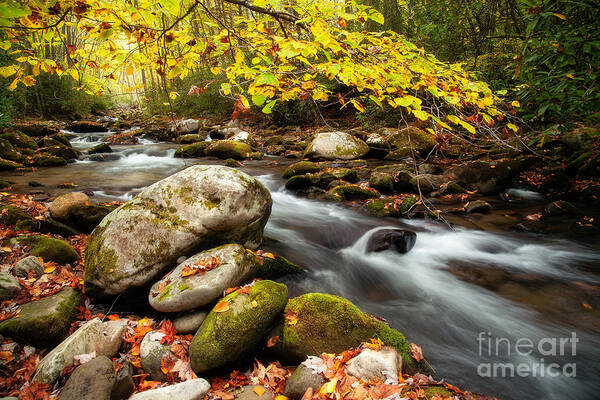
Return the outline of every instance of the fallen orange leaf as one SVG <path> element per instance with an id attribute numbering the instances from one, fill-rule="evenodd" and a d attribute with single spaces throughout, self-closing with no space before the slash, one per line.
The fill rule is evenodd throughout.
<path id="1" fill-rule="evenodd" d="M 213 311 L 219 313 L 228 311 L 230 308 L 230 306 L 228 302 L 226 301 L 220 301 L 213 309 Z"/>
<path id="2" fill-rule="evenodd" d="M 261 396 L 266 392 L 266 389 L 262 386 L 255 386 L 253 391 L 257 394 L 256 395 L 260 397 Z"/>

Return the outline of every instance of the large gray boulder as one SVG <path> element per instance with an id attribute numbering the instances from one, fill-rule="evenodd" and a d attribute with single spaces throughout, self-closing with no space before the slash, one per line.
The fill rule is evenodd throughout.
<path id="1" fill-rule="evenodd" d="M 60 395 L 60 400 L 110 400 L 112 389 L 115 383 L 115 372 L 112 361 L 107 356 L 99 356 L 77 367 L 73 372 L 67 381 Z"/>
<path id="2" fill-rule="evenodd" d="M 333 160 L 335 159 L 350 160 L 362 157 L 369 151 L 368 145 L 362 140 L 344 132 L 338 131 L 328 132 L 318 134 L 312 142 L 307 147 L 305 151 L 304 156 L 309 158 Z"/>
<path id="3" fill-rule="evenodd" d="M 154 278 L 181 256 L 196 253 L 200 250 L 213 248 L 221 244 L 238 243 L 254 250 L 262 241 L 263 230 L 271 211 L 272 201 L 269 191 L 256 179 L 238 170 L 226 167 L 197 165 L 186 169 L 148 187 L 132 200 L 107 215 L 88 238 L 85 260 L 85 279 L 86 293 L 119 294 L 134 286 L 142 286 Z"/>
<path id="4" fill-rule="evenodd" d="M 238 244 L 229 244 L 202 252 L 184 261 L 162 279 L 152 286 L 149 296 L 149 303 L 155 310 L 163 312 L 175 312 L 188 310 L 208 304 L 218 299 L 227 288 L 239 286 L 249 280 L 257 271 L 259 266 L 255 256 L 250 253 L 242 246 Z M 188 275 L 198 268 L 209 268 L 207 272 Z"/>

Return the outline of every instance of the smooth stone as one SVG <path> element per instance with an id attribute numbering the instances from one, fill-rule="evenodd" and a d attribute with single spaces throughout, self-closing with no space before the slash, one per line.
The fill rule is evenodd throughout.
<path id="1" fill-rule="evenodd" d="M 33 380 L 42 383 L 51 384 L 58 379 L 66 366 L 74 362 L 74 356 L 95 352 L 96 356 L 103 356 L 111 357 L 116 354 L 120 347 L 127 328 L 126 320 L 122 320 L 103 322 L 100 319 L 96 318 L 87 322 L 78 329 L 43 358 L 39 364 L 38 368 Z"/>
<path id="2" fill-rule="evenodd" d="M 161 388 L 145 391 L 134 395 L 128 400 L 201 400 L 207 394 L 210 389 L 210 384 L 204 379 L 198 378 Z"/>
<path id="3" fill-rule="evenodd" d="M 60 394 L 60 400 L 110 400 L 112 389 L 116 380 L 114 367 L 112 362 L 107 356 L 99 356 L 77 367 L 70 376 Z"/>
<path id="4" fill-rule="evenodd" d="M 382 229 L 373 233 L 369 239 L 367 245 L 366 252 L 378 252 L 391 249 L 403 254 L 409 252 L 414 246 L 416 241 L 417 235 L 415 232 L 406 230 L 396 229 Z"/>
<path id="5" fill-rule="evenodd" d="M 60 196 L 55 199 L 50 205 L 48 209 L 52 218 L 62 221 L 68 220 L 71 210 L 74 206 L 79 205 L 89 204 L 89 197 L 85 193 L 77 192 L 72 192 Z"/>
<path id="6" fill-rule="evenodd" d="M 256 249 L 262 241 L 263 230 L 271 211 L 272 201 L 269 191 L 256 179 L 236 169 L 220 166 L 195 165 L 179 172 L 148 187 L 134 198 L 106 216 L 88 238 L 85 259 L 85 285 L 87 293 L 102 294 L 119 294 L 132 287 L 145 285 L 181 256 L 196 253 L 201 250 L 227 243 L 239 243 L 247 248 Z"/>
<path id="7" fill-rule="evenodd" d="M 13 271 L 15 275 L 19 277 L 26 278 L 30 271 L 34 271 L 36 277 L 42 276 L 44 269 L 37 256 L 29 256 L 18 261 L 13 267 Z"/>
<path id="8" fill-rule="evenodd" d="M 474 213 L 480 213 L 484 214 L 488 213 L 492 210 L 492 206 L 487 202 L 483 200 L 477 200 L 468 203 L 465 208 L 467 213 L 469 214 Z"/>
<path id="9" fill-rule="evenodd" d="M 183 311 L 206 305 L 221 297 L 225 289 L 232 287 L 239 286 L 252 278 L 259 268 L 256 258 L 242 246 L 238 244 L 230 244 L 202 252 L 189 258 L 151 287 L 149 297 L 149 303 L 156 310 L 162 312 L 174 312 Z M 204 261 L 210 263 L 213 257 L 221 260 L 217 267 L 207 272 L 184 277 L 180 276 L 185 268 L 192 268 L 200 262 Z M 158 290 L 161 286 L 165 288 L 158 294 Z"/>
<path id="10" fill-rule="evenodd" d="M 261 385 L 247 385 L 242 387 L 240 391 L 235 395 L 235 399 L 240 400 L 274 400 L 274 394 L 267 388 Z M 259 396 L 254 390 L 258 387 L 264 389 L 264 393 Z"/>
<path id="11" fill-rule="evenodd" d="M 197 311 L 184 314 L 179 316 L 173 320 L 173 324 L 178 334 L 182 334 L 195 333 L 201 325 L 204 320 L 209 313 L 206 311 Z"/>
<path id="12" fill-rule="evenodd" d="M 133 378 L 134 373 L 133 366 L 129 362 L 125 362 L 123 367 L 117 371 L 114 386 L 113 386 L 110 398 L 112 400 L 120 400 L 129 398 L 135 390 L 135 384 Z"/>
<path id="13" fill-rule="evenodd" d="M 151 331 L 145 335 L 140 345 L 140 352 L 141 364 L 144 371 L 149 374 L 152 380 L 166 382 L 168 377 L 161 371 L 161 361 L 164 359 L 170 358 L 174 361 L 177 357 L 170 351 L 170 346 L 161 344 L 159 338 L 158 340 L 154 338 L 158 331 Z"/>
<path id="14" fill-rule="evenodd" d="M 11 274 L 7 272 L 0 272 L 0 300 L 9 299 L 13 297 L 21 288 L 18 279 Z"/>
<path id="15" fill-rule="evenodd" d="M 360 139 L 353 136 L 345 132 L 337 131 L 331 132 L 319 133 L 311 143 L 307 147 L 304 153 L 305 157 L 331 160 L 335 159 L 350 160 L 356 159 L 364 156 L 369 150 L 369 146 Z"/>
<path id="16" fill-rule="evenodd" d="M 306 365 L 307 360 L 299 365 L 288 379 L 285 388 L 284 395 L 292 399 L 301 399 L 305 392 L 311 387 L 315 393 L 326 381 L 324 376 Z"/>
<path id="17" fill-rule="evenodd" d="M 402 358 L 395 349 L 389 347 L 385 347 L 378 350 L 368 349 L 363 349 L 360 354 L 348 361 L 346 368 L 347 373 L 363 380 L 368 381 L 376 378 L 387 383 L 394 384 L 398 384 L 398 375 L 401 370 L 402 364 Z"/>

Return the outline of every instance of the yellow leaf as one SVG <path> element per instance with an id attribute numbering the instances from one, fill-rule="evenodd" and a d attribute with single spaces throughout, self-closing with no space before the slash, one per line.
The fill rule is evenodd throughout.
<path id="1" fill-rule="evenodd" d="M 248 100 L 245 96 L 241 95 L 240 94 L 239 98 L 243 106 L 247 109 L 251 108 L 250 107 L 250 104 Z"/>
<path id="2" fill-rule="evenodd" d="M 261 396 L 266 392 L 266 389 L 262 386 L 255 386 L 253 390 L 256 395 L 260 397 Z"/>
<path id="3" fill-rule="evenodd" d="M 22 77 L 22 82 L 26 85 L 24 86 L 30 87 L 34 85 L 35 85 L 36 80 L 35 79 L 32 75 L 28 75 L 23 78 Z"/>
<path id="4" fill-rule="evenodd" d="M 351 101 L 355 108 L 361 113 L 365 111 L 364 106 L 359 102 L 355 100 L 353 100 Z"/>
<path id="5" fill-rule="evenodd" d="M 507 124 L 507 127 L 515 132 L 516 132 L 520 129 L 517 126 L 511 123 Z"/>
<path id="6" fill-rule="evenodd" d="M 18 82 L 19 79 L 17 78 L 15 78 L 11 83 L 9 86 L 9 91 L 14 91 L 16 89 Z"/>
<path id="7" fill-rule="evenodd" d="M 520 102 L 516 100 L 515 100 L 511 102 L 511 106 L 516 107 L 516 108 L 520 107 Z"/>
<path id="8" fill-rule="evenodd" d="M 414 115 L 419 119 L 423 121 L 427 120 L 429 118 L 429 114 L 427 112 L 420 110 L 411 110 Z"/>
<path id="9" fill-rule="evenodd" d="M 132 75 L 134 73 L 134 69 L 133 66 L 129 65 L 127 65 L 125 70 L 127 75 Z"/>
<path id="10" fill-rule="evenodd" d="M 332 380 L 326 383 L 320 388 L 319 393 L 319 394 L 326 395 L 330 394 L 334 392 L 338 381 L 338 378 L 333 378 Z"/>
<path id="11" fill-rule="evenodd" d="M 571 79 L 575 79 L 574 75 L 572 74 L 566 74 L 566 78 L 567 77 Z"/>
<path id="12" fill-rule="evenodd" d="M 289 400 L 289 398 L 283 395 L 279 395 L 274 399 L 277 400 Z"/>
<path id="13" fill-rule="evenodd" d="M 252 308 L 256 308 L 258 305 L 257 301 L 255 300 L 254 299 L 251 303 Z"/>
<path id="14" fill-rule="evenodd" d="M 568 18 L 562 14 L 557 13 L 553 13 L 553 15 L 563 20 L 565 20 Z"/>
<path id="15" fill-rule="evenodd" d="M 55 271 L 56 270 L 56 266 L 49 266 L 44 269 L 44 273 L 51 273 Z"/>

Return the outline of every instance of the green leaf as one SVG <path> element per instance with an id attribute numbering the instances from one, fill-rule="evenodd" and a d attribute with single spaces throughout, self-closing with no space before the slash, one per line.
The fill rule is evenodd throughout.
<path id="1" fill-rule="evenodd" d="M 258 106 L 262 106 L 265 102 L 266 100 L 266 96 L 261 94 L 257 94 L 259 95 L 253 95 L 252 97 L 252 103 Z"/>
<path id="2" fill-rule="evenodd" d="M 262 112 L 266 114 L 270 114 L 271 113 L 273 108 L 277 102 L 277 100 L 271 100 L 262 108 Z"/>

